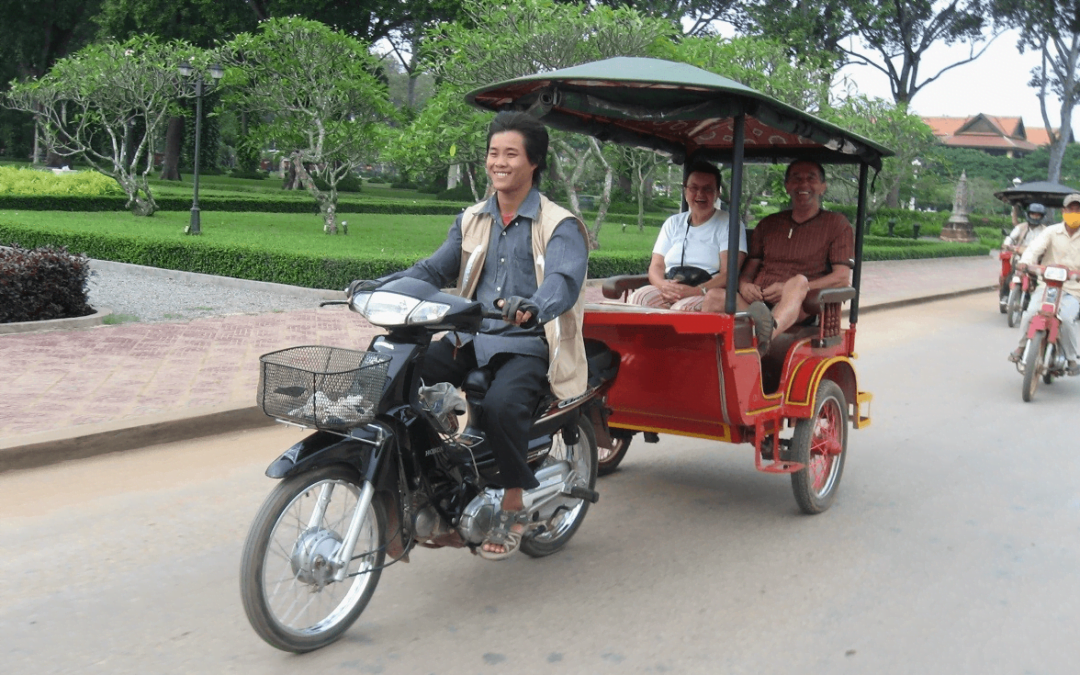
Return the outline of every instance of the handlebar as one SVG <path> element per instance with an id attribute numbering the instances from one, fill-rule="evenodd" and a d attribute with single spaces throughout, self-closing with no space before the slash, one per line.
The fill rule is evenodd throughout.
<path id="1" fill-rule="evenodd" d="M 1028 264 L 1021 267 L 1025 271 L 1029 274 L 1035 275 L 1043 279 L 1046 268 L 1051 267 L 1064 268 L 1060 265 L 1046 265 Z M 1067 272 L 1067 281 L 1080 281 L 1080 270 L 1065 268 Z"/>

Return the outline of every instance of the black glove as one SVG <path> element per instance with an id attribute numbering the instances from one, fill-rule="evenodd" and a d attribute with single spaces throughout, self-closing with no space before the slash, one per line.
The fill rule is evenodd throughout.
<path id="1" fill-rule="evenodd" d="M 519 296 L 512 296 L 502 300 L 502 316 L 505 321 L 512 323 L 516 321 L 517 311 L 526 312 L 531 314 L 530 318 L 525 322 L 519 325 L 525 328 L 531 328 L 539 325 L 539 307 L 529 299 Z"/>
<path id="2" fill-rule="evenodd" d="M 345 293 L 348 298 L 352 298 L 356 293 L 363 292 L 367 292 L 375 290 L 381 285 L 381 282 L 377 280 L 353 280 L 345 291 Z"/>

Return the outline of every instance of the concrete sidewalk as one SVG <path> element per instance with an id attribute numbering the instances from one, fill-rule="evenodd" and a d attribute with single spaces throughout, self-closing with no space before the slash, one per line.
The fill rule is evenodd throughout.
<path id="1" fill-rule="evenodd" d="M 221 316 L 179 323 L 105 325 L 75 330 L 0 335 L 0 471 L 39 466 L 61 461 L 274 423 L 254 406 L 260 354 L 292 346 L 320 344 L 362 349 L 381 331 L 341 306 L 316 309 L 319 291 L 312 291 L 312 310 L 252 315 Z M 994 288 L 1000 265 L 995 256 L 864 263 L 860 313 L 864 316 L 878 310 Z M 588 301 L 602 300 L 598 286 L 591 283 L 586 292 Z"/>

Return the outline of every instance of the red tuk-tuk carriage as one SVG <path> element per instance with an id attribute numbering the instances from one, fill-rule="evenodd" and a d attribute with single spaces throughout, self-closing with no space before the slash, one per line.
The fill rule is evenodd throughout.
<path id="1" fill-rule="evenodd" d="M 738 228 L 730 227 L 727 291 L 725 313 L 682 312 L 606 302 L 586 306 L 584 337 L 601 340 L 621 356 L 617 378 L 607 397 L 609 435 L 597 424 L 603 474 L 615 469 L 635 432 L 644 432 L 648 441 L 661 433 L 753 444 L 758 470 L 791 475 L 796 501 L 805 513 L 818 513 L 830 507 L 841 477 L 846 455 L 848 425 L 861 429 L 869 424 L 870 393 L 860 390 L 853 362 L 869 169 L 879 170 L 890 150 L 726 78 L 689 65 L 653 59 L 620 57 L 486 86 L 467 95 L 471 103 L 490 110 L 529 110 L 552 128 L 592 135 L 600 140 L 665 152 L 679 165 L 700 158 L 731 166 L 730 213 L 740 214 L 742 170 L 745 161 L 785 163 L 797 159 L 858 166 L 858 202 L 852 287 L 819 291 L 816 298 L 820 310 L 815 326 L 802 325 L 774 337 L 768 352 L 759 357 L 753 323 L 745 312 L 736 312 Z M 617 297 L 647 281 L 647 276 L 609 278 L 604 285 L 606 297 Z M 850 300 L 849 321 L 844 325 L 841 306 Z"/>

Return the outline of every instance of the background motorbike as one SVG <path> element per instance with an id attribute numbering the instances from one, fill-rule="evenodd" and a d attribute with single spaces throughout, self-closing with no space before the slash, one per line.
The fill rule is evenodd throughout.
<path id="1" fill-rule="evenodd" d="M 1029 305 L 1032 293 L 1038 280 L 1027 272 L 1021 272 L 1016 269 L 1021 255 L 1013 247 L 1009 247 L 1010 266 L 1004 290 L 1007 294 L 1005 305 L 1008 327 L 1014 327 L 1020 323 L 1022 315 Z"/>
<path id="2" fill-rule="evenodd" d="M 490 376 L 483 368 L 467 375 L 464 385 L 465 399 L 446 383 L 427 386 L 420 380 L 421 364 L 435 334 L 445 331 L 477 333 L 484 318 L 501 318 L 501 314 L 474 301 L 447 294 L 420 280 L 404 278 L 353 294 L 348 306 L 389 333 L 375 338 L 366 352 L 324 347 L 298 347 L 263 355 L 258 400 L 266 413 L 285 422 L 319 430 L 284 452 L 266 471 L 269 477 L 283 479 L 257 513 L 244 546 L 240 575 L 244 609 L 255 632 L 275 648 L 295 652 L 312 651 L 337 639 L 360 616 L 373 594 L 382 570 L 418 546 L 478 548 L 491 528 L 503 496 L 495 459 L 478 425 Z M 600 341 L 585 341 L 590 373 L 586 393 L 566 401 L 547 396 L 535 412 L 527 458 L 541 485 L 523 493 L 530 522 L 519 549 L 534 558 L 549 555 L 564 547 L 583 522 L 590 504 L 596 502 L 597 433 L 610 445 L 603 399 L 617 372 L 620 358 Z M 469 426 L 462 431 L 458 415 L 467 407 Z"/>
<path id="3" fill-rule="evenodd" d="M 1061 320 L 1057 315 L 1064 292 L 1063 285 L 1066 280 L 1080 281 L 1080 272 L 1055 265 L 1028 265 L 1026 272 L 1040 277 L 1044 282 L 1032 296 L 1032 300 L 1040 303 L 1039 311 L 1032 318 L 1027 330 L 1027 337 L 1022 357 L 1017 367 L 1023 376 L 1022 397 L 1025 402 L 1032 401 L 1041 375 L 1044 384 L 1051 384 L 1054 378 L 1066 375 L 1067 362 L 1058 345 L 1058 339 Z"/>

